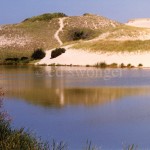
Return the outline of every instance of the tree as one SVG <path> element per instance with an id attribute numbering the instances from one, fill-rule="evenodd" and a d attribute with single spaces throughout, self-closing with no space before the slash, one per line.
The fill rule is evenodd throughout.
<path id="1" fill-rule="evenodd" d="M 31 58 L 34 60 L 36 60 L 44 58 L 46 54 L 45 53 L 41 48 L 36 50 L 35 50 L 32 55 Z"/>

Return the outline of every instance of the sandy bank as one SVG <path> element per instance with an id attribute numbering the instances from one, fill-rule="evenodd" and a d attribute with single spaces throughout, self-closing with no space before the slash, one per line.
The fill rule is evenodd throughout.
<path id="1" fill-rule="evenodd" d="M 115 63 L 119 64 L 123 63 L 126 65 L 130 63 L 131 64 L 135 66 L 138 66 L 139 63 L 143 64 L 144 67 L 150 67 L 150 52 L 146 52 L 140 53 L 141 52 L 133 53 L 126 52 L 122 53 L 114 53 L 116 52 L 110 53 L 111 52 L 104 53 L 100 52 L 94 53 L 96 52 L 90 52 L 82 50 L 78 50 L 70 48 L 71 49 L 67 49 L 67 51 L 63 54 L 56 58 L 52 59 L 50 59 L 52 50 L 47 51 L 46 53 L 46 57 L 39 61 L 39 62 L 35 64 L 44 64 L 48 65 L 56 63 L 54 64 L 71 65 L 69 64 L 76 65 L 80 65 L 84 66 L 89 65 L 93 65 L 99 62 L 105 62 L 108 64 Z"/>

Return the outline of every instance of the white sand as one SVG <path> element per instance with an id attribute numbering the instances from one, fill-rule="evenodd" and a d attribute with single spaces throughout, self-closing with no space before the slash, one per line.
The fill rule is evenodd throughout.
<path id="1" fill-rule="evenodd" d="M 67 49 L 67 51 L 63 54 L 54 59 L 50 59 L 52 50 L 47 51 L 46 53 L 46 57 L 36 64 L 45 64 L 49 65 L 55 63 L 55 64 L 70 65 L 70 64 L 75 65 L 83 65 L 81 66 L 89 65 L 93 65 L 99 62 L 105 62 L 108 64 L 115 63 L 119 64 L 123 63 L 126 65 L 130 63 L 131 64 L 135 66 L 138 66 L 139 63 L 143 64 L 144 67 L 150 67 L 150 52 L 136 53 L 127 53 L 129 52 L 121 53 L 108 53 L 110 52 L 104 53 L 95 53 L 81 50 L 71 49 Z"/>
<path id="2" fill-rule="evenodd" d="M 149 28 L 150 28 L 150 18 L 143 18 L 139 19 L 135 19 L 131 20 L 127 23 L 125 24 L 127 25 L 136 27 Z"/>

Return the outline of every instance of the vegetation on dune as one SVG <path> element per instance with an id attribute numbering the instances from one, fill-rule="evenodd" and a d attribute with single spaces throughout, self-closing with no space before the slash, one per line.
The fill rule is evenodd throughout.
<path id="1" fill-rule="evenodd" d="M 123 64 L 125 63 L 121 63 L 120 68 L 124 68 L 127 67 Z"/>
<path id="2" fill-rule="evenodd" d="M 150 50 L 150 41 L 139 41 L 141 40 L 133 41 L 116 41 L 113 39 L 119 39 L 129 37 L 130 40 L 135 39 L 139 36 L 145 35 L 149 34 L 150 30 L 127 26 L 112 20 L 106 18 L 101 16 L 94 15 L 86 13 L 82 16 L 77 16 L 67 17 L 64 21 L 64 27 L 62 32 L 60 32 L 59 36 L 63 43 L 68 42 L 69 45 L 72 41 L 77 43 L 78 40 L 88 40 L 92 39 L 101 35 L 104 40 L 92 42 L 88 42 L 84 43 L 83 41 L 75 46 L 75 48 L 80 48 L 92 50 L 97 51 L 129 51 L 146 50 Z M 13 58 L 30 57 L 32 54 L 34 49 L 41 47 L 44 49 L 52 49 L 59 46 L 58 41 L 54 37 L 54 35 L 59 28 L 60 27 L 58 18 L 65 17 L 68 15 L 62 13 L 47 13 L 42 15 L 36 16 L 29 18 L 18 24 L 11 25 L 7 25 L 3 26 L 0 35 L 0 40 L 2 41 L 0 44 L 0 62 L 8 58 Z M 109 33 L 106 37 L 103 37 L 103 34 L 106 34 Z"/>
<path id="3" fill-rule="evenodd" d="M 74 33 L 77 32 L 81 33 L 83 30 L 84 34 L 84 37 L 85 35 L 89 35 L 85 37 L 87 38 L 78 38 L 81 39 L 91 39 L 96 37 L 100 35 L 100 34 L 113 29 L 121 25 L 120 23 L 114 21 L 101 16 L 89 14 L 87 13 L 82 16 L 75 16 L 66 18 L 64 22 L 65 25 L 63 29 L 63 32 L 60 33 L 60 36 L 63 42 L 67 42 L 75 40 L 74 39 Z M 82 32 L 81 36 L 83 34 Z"/>
<path id="4" fill-rule="evenodd" d="M 55 58 L 59 56 L 64 53 L 65 53 L 66 49 L 64 48 L 57 48 L 51 52 L 51 59 Z"/>
<path id="5" fill-rule="evenodd" d="M 33 53 L 28 56 L 29 55 L 22 55 L 24 54 L 18 55 L 7 55 L 11 57 L 6 57 L 6 58 L 1 60 L 0 63 L 2 65 L 22 65 L 30 63 L 33 61 L 38 60 L 44 58 L 46 54 L 45 51 L 44 51 L 41 49 L 36 49 L 36 50 L 32 52 Z"/>
<path id="6" fill-rule="evenodd" d="M 93 30 L 84 28 L 85 29 L 74 28 L 76 29 L 70 30 L 70 33 L 69 31 L 68 36 L 70 36 L 70 40 L 72 41 L 81 40 L 90 39 L 95 36 L 95 32 Z"/>
<path id="7" fill-rule="evenodd" d="M 18 50 L 0 50 L 0 64 L 4 64 L 2 63 L 7 62 L 5 61 L 9 58 L 16 58 L 21 59 L 22 57 L 26 57 L 30 58 L 33 52 L 32 50 L 30 51 L 26 50 L 28 51 Z"/>
<path id="8" fill-rule="evenodd" d="M 96 67 L 105 68 L 107 67 L 107 64 L 104 62 L 100 62 L 102 63 L 98 63 L 94 66 Z"/>
<path id="9" fill-rule="evenodd" d="M 121 37 L 125 38 L 123 37 L 132 38 L 138 38 L 138 36 L 142 35 L 143 33 L 143 35 L 150 32 L 149 31 L 149 30 L 141 28 L 128 26 L 126 25 L 122 25 L 118 26 L 115 28 L 109 30 L 110 33 L 108 37 L 106 38 L 112 40 L 116 38 L 123 38 Z"/>
<path id="10" fill-rule="evenodd" d="M 17 65 L 20 64 L 18 65 L 28 64 L 30 61 L 31 60 L 27 57 L 23 57 L 19 58 L 6 58 L 4 62 L 1 63 L 4 65 Z"/>
<path id="11" fill-rule="evenodd" d="M 89 42 L 85 42 L 87 43 L 83 42 L 75 45 L 73 47 L 77 49 L 82 49 L 96 51 L 113 52 L 126 52 L 124 51 L 131 52 L 135 52 L 140 50 L 143 51 L 149 51 L 150 49 L 150 40 L 143 41 L 139 40 L 133 41 L 115 41 L 103 40 L 99 40 L 101 41 Z"/>
<path id="12" fill-rule="evenodd" d="M 138 66 L 139 67 L 143 67 L 143 64 L 140 63 Z"/>
<path id="13" fill-rule="evenodd" d="M 99 62 L 95 64 L 94 67 L 101 68 L 135 68 L 135 66 L 131 65 L 130 63 L 126 65 L 125 66 L 122 62 L 120 65 L 116 63 L 108 64 L 104 62 Z M 144 66 L 141 64 L 140 63 L 137 67 L 141 68 Z M 89 67 L 88 65 L 87 67 Z"/>
<path id="14" fill-rule="evenodd" d="M 61 33 L 60 36 L 63 42 L 65 43 L 69 42 L 72 43 L 70 42 L 75 42 L 79 40 L 89 40 L 95 38 L 100 34 L 101 34 L 102 31 L 98 30 L 94 30 L 87 28 L 83 28 L 77 27 L 79 28 L 71 28 L 67 30 L 64 29 L 64 32 Z"/>
<path id="15" fill-rule="evenodd" d="M 31 21 L 29 22 L 42 21 L 49 21 L 55 18 L 58 18 L 67 17 L 67 15 L 63 13 L 47 13 L 37 16 L 35 16 L 31 18 L 28 18 L 23 21 L 24 22 Z"/>
<path id="16" fill-rule="evenodd" d="M 54 19 L 49 22 L 42 22 L 44 21 L 36 22 L 26 22 L 14 25 L 6 25 L 2 30 L 0 33 L 1 42 L 0 45 L 0 60 L 5 60 L 6 58 L 13 57 L 21 58 L 22 57 L 30 57 L 35 49 L 41 47 L 44 49 L 51 49 L 56 47 L 59 46 L 59 45 L 58 41 L 54 38 L 54 34 L 55 34 L 59 27 L 59 24 L 58 19 Z"/>
<path id="17" fill-rule="evenodd" d="M 0 44 L 0 58 L 1 60 L 5 60 L 7 58 L 14 57 L 18 58 L 25 57 L 30 57 L 34 49 L 41 47 L 44 49 L 52 49 L 59 46 L 59 45 L 58 41 L 54 38 L 54 35 L 59 28 L 60 27 L 58 18 L 65 17 L 67 16 L 63 13 L 49 13 L 29 18 L 18 24 L 10 25 L 4 25 L 0 33 L 0 41 L 2 41 Z M 93 15 L 89 15 L 87 14 L 83 16 L 67 17 L 64 21 L 64 25 L 63 32 L 60 32 L 59 36 L 63 43 L 68 42 L 70 42 L 82 39 L 82 40 L 87 39 L 91 39 L 98 36 L 100 33 L 104 33 L 102 32 L 107 29 L 108 30 L 114 28 L 111 23 L 112 23 L 116 26 L 119 26 L 120 24 L 114 21 L 108 19 L 104 17 Z"/>
<path id="18" fill-rule="evenodd" d="M 32 55 L 31 58 L 34 60 L 39 60 L 44 58 L 46 54 L 43 50 L 44 49 L 38 48 L 40 49 L 35 50 Z"/>

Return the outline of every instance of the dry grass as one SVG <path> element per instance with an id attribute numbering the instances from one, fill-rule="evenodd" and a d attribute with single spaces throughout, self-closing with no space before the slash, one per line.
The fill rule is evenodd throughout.
<path id="1" fill-rule="evenodd" d="M 140 40 L 145 40 L 149 38 L 150 40 L 150 30 L 148 29 L 141 28 L 128 26 L 124 25 L 120 25 L 122 26 L 119 26 L 109 31 L 109 34 L 107 38 L 109 40 L 138 40 L 142 39 Z"/>
<path id="2" fill-rule="evenodd" d="M 0 59 L 3 59 L 7 57 L 14 56 L 22 57 L 23 56 L 30 56 L 33 51 L 34 50 L 38 48 L 42 48 L 45 50 L 53 48 L 59 46 L 59 44 L 55 38 L 54 39 L 54 35 L 58 28 L 59 28 L 58 19 L 54 19 L 49 22 L 39 21 L 41 22 L 26 22 L 14 25 L 8 25 L 2 28 L 2 30 L 0 33 L 0 38 L 3 38 L 2 42 L 0 42 Z"/>
<path id="3" fill-rule="evenodd" d="M 74 45 L 73 48 L 78 49 L 83 49 L 92 51 L 109 52 L 128 52 L 145 51 L 149 51 L 150 49 L 150 40 L 143 41 L 139 40 L 133 41 L 115 41 L 103 40 L 99 40 L 101 41 L 89 42 L 84 43 L 86 42 L 84 42 Z"/>
<path id="4" fill-rule="evenodd" d="M 120 23 L 113 21 L 104 17 L 93 15 L 84 15 L 86 16 L 81 16 L 67 17 L 64 22 L 65 24 L 65 28 L 64 26 L 63 32 L 61 32 L 60 36 L 64 43 L 65 42 L 72 41 L 71 34 L 75 29 L 88 31 L 93 33 L 87 38 L 90 39 L 91 39 L 98 36 L 102 33 L 107 31 L 108 30 L 116 28 L 116 27 L 121 25 Z"/>

